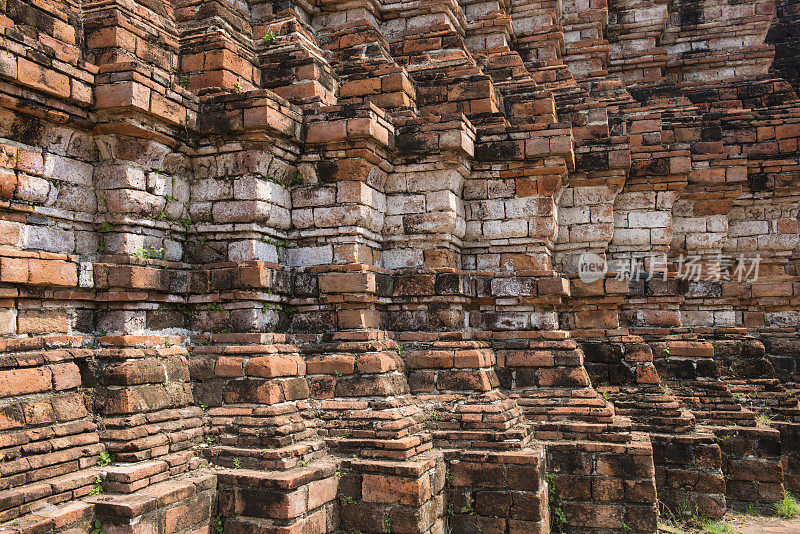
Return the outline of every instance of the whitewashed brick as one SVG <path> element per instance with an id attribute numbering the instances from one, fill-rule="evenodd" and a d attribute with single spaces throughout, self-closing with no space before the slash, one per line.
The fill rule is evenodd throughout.
<path id="1" fill-rule="evenodd" d="M 51 179 L 64 181 L 85 186 L 92 186 L 93 165 L 84 162 L 50 153 L 46 153 L 44 157 L 44 176 Z"/>
<path id="2" fill-rule="evenodd" d="M 398 269 L 405 268 L 422 267 L 424 263 L 423 252 L 421 249 L 392 249 L 390 250 L 384 250 L 381 255 L 383 267 L 387 269 Z"/>
<path id="3" fill-rule="evenodd" d="M 287 265 L 298 267 L 331 264 L 333 261 L 333 250 L 331 245 L 322 245 L 324 246 L 300 247 L 287 249 L 286 254 L 286 259 Z"/>

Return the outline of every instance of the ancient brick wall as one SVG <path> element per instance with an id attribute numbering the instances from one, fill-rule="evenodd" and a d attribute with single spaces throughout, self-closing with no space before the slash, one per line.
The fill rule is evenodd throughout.
<path id="1" fill-rule="evenodd" d="M 792 0 L 552 1 L 415 0 L 388 2 L 89 0 L 0 0 L 0 525 L 11 532 L 242 533 L 655 533 L 658 509 L 720 517 L 730 508 L 768 508 L 788 490 L 800 491 L 800 310 L 800 98 L 798 2 Z"/>

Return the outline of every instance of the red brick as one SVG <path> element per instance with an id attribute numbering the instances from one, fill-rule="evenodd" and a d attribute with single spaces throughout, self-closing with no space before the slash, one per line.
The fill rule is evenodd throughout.
<path id="1" fill-rule="evenodd" d="M 45 368 L 29 368 L 25 369 L 19 369 L 0 371 L 0 397 L 6 397 L 46 391 L 51 390 L 51 374 L 49 370 Z"/>

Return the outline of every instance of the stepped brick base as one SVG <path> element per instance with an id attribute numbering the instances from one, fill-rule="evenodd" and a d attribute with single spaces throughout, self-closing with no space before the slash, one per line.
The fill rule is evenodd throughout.
<path id="1" fill-rule="evenodd" d="M 770 505 L 781 499 L 784 493 L 783 472 L 780 453 L 781 449 L 780 435 L 778 431 L 768 428 L 718 428 L 713 430 L 719 440 L 723 459 L 723 469 L 726 479 L 726 495 L 729 506 L 743 509 L 752 504 L 762 509 L 768 509 Z"/>
<path id="2" fill-rule="evenodd" d="M 250 532 L 269 533 L 310 531 L 325 533 L 333 531 L 336 525 L 334 510 L 339 481 L 335 475 L 336 463 L 315 461 L 304 467 L 282 472 L 275 472 L 244 469 L 218 470 L 218 511 L 225 520 L 225 532 Z"/>
<path id="3" fill-rule="evenodd" d="M 348 459 L 342 460 L 339 499 L 341 507 L 341 526 L 344 531 L 361 531 L 365 533 L 396 532 L 407 532 L 411 534 L 431 534 L 443 531 L 445 508 L 445 497 L 444 490 L 447 474 L 443 455 L 438 452 L 427 452 L 405 461 Z"/>
<path id="4" fill-rule="evenodd" d="M 131 495 L 100 495 L 87 500 L 95 507 L 95 518 L 107 532 L 144 532 L 151 531 L 169 533 L 196 533 L 205 532 L 212 519 L 212 515 L 215 508 L 216 488 L 216 476 L 210 473 L 201 471 L 193 474 L 179 476 L 172 480 L 152 485 L 146 489 Z"/>
<path id="5" fill-rule="evenodd" d="M 699 513 L 707 517 L 719 518 L 723 516 L 726 510 L 726 478 L 723 472 L 723 463 L 720 448 L 713 434 L 703 434 L 695 433 L 678 435 L 670 434 L 649 434 L 653 445 L 657 492 L 660 503 L 664 506 L 676 517 L 680 517 L 684 513 Z"/>
<path id="6" fill-rule="evenodd" d="M 564 514 L 566 532 L 580 532 L 603 529 L 641 533 L 652 533 L 656 531 L 657 513 L 656 488 L 652 446 L 648 437 L 642 434 L 634 434 L 629 444 L 614 444 L 598 442 L 558 442 L 546 443 L 548 475 L 552 485 L 551 512 L 558 506 Z"/>
<path id="7" fill-rule="evenodd" d="M 448 460 L 446 482 L 448 527 L 454 532 L 464 533 L 475 532 L 505 532 L 543 534 L 550 532 L 550 520 L 548 504 L 548 483 L 545 478 L 546 471 L 544 449 L 536 448 L 510 452 L 453 451 L 447 453 Z"/>
<path id="8" fill-rule="evenodd" d="M 780 432 L 781 447 L 781 461 L 783 468 L 785 488 L 792 493 L 796 493 L 800 492 L 800 427 L 797 423 L 773 422 L 770 426 L 776 429 Z"/>

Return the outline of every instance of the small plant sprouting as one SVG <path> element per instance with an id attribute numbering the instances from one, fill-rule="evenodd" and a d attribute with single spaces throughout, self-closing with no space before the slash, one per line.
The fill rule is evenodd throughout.
<path id="1" fill-rule="evenodd" d="M 234 85 L 235 92 L 242 92 L 244 88 L 242 84 L 241 83 L 237 81 Z"/>
<path id="2" fill-rule="evenodd" d="M 201 402 L 200 404 L 199 402 L 199 406 L 203 411 L 207 411 L 209 407 L 205 404 Z"/>
<path id="3" fill-rule="evenodd" d="M 92 528 L 90 532 L 90 534 L 106 534 L 106 531 L 102 528 L 102 524 L 100 520 L 99 519 L 95 519 L 93 523 Z"/>
<path id="4" fill-rule="evenodd" d="M 99 455 L 97 466 L 104 467 L 114 463 L 115 459 L 113 454 L 106 451 L 102 451 Z"/>
<path id="5" fill-rule="evenodd" d="M 298 466 L 302 467 L 306 467 L 307 466 L 309 462 L 306 460 L 302 460 L 298 462 Z"/>
<path id="6" fill-rule="evenodd" d="M 103 221 L 101 224 L 101 229 L 104 231 L 111 231 L 113 228 L 111 224 L 106 221 Z"/>
<path id="7" fill-rule="evenodd" d="M 184 229 L 184 230 L 188 232 L 190 230 L 192 223 L 193 222 L 189 219 L 183 218 L 185 219 L 180 219 L 179 222 Z"/>
<path id="8" fill-rule="evenodd" d="M 224 311 L 223 309 L 219 303 L 210 303 L 208 306 L 208 310 L 211 311 Z"/>
<path id="9" fill-rule="evenodd" d="M 233 468 L 238 469 L 240 469 L 242 464 L 241 465 L 241 460 L 238 458 L 234 458 L 232 462 L 233 466 Z"/>
<path id="10" fill-rule="evenodd" d="M 89 494 L 90 495 L 97 495 L 102 493 L 103 491 L 102 481 L 100 475 L 97 475 L 95 479 L 94 485 L 92 489 Z"/>
<path id="11" fill-rule="evenodd" d="M 476 515 L 476 512 L 473 507 L 474 501 L 472 498 L 468 499 L 465 505 L 461 509 L 461 514 Z"/>
<path id="12" fill-rule="evenodd" d="M 139 249 L 133 252 L 131 255 L 138 258 L 147 258 L 151 259 L 156 258 L 165 259 L 165 252 L 164 248 L 156 248 L 152 246 L 145 249 Z"/>
<path id="13" fill-rule="evenodd" d="M 188 74 L 185 74 L 180 77 L 179 85 L 184 88 L 188 88 L 189 82 L 190 79 Z"/>
<path id="14" fill-rule="evenodd" d="M 337 378 L 342 377 L 342 373 L 340 371 L 336 370 L 334 370 L 334 374 Z"/>
<path id="15" fill-rule="evenodd" d="M 385 516 L 383 521 L 385 532 L 389 533 L 391 530 L 392 522 L 390 517 L 389 516 Z"/>
<path id="16" fill-rule="evenodd" d="M 209 446 L 213 445 L 214 441 L 215 443 L 215 438 L 211 436 L 207 436 L 205 439 L 205 443 Z"/>
<path id="17" fill-rule="evenodd" d="M 403 358 L 405 352 L 405 348 L 402 344 L 398 344 L 396 351 L 399 357 Z"/>
<path id="18" fill-rule="evenodd" d="M 340 503 L 342 507 L 352 504 L 357 504 L 356 500 L 349 496 L 344 495 L 340 495 L 339 497 Z"/>
<path id="19" fill-rule="evenodd" d="M 560 506 L 557 505 L 553 507 L 553 520 L 559 532 L 563 532 L 567 520 L 565 514 L 563 510 Z"/>
<path id="20" fill-rule="evenodd" d="M 166 194 L 165 197 L 164 196 L 166 202 L 173 202 L 177 201 L 177 198 L 174 197 L 169 194 Z"/>
<path id="21" fill-rule="evenodd" d="M 270 30 L 265 33 L 266 34 L 262 37 L 262 41 L 266 44 L 270 43 L 271 42 L 275 39 L 276 35 L 273 31 Z"/>
<path id="22" fill-rule="evenodd" d="M 280 252 L 280 249 L 287 246 L 289 242 L 288 239 L 281 239 L 277 240 L 270 238 L 265 237 L 267 236 L 262 236 L 261 241 L 265 243 L 271 244 L 276 247 L 276 251 Z"/>
<path id="23" fill-rule="evenodd" d="M 632 528 L 624 522 L 623 521 L 622 526 L 626 533 L 632 531 Z"/>
<path id="24" fill-rule="evenodd" d="M 218 534 L 223 534 L 224 532 L 224 528 L 225 518 L 219 515 L 217 515 L 214 520 L 214 526 L 217 533 Z"/>
<path id="25" fill-rule="evenodd" d="M 549 472 L 545 477 L 548 484 L 549 501 L 552 507 L 551 524 L 559 532 L 564 532 L 564 528 L 566 524 L 566 516 L 561 506 L 562 500 L 557 497 L 556 491 L 554 486 L 555 474 Z"/>

